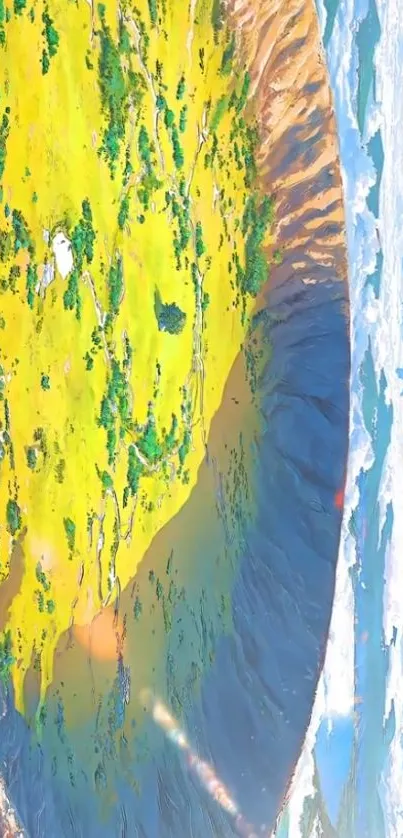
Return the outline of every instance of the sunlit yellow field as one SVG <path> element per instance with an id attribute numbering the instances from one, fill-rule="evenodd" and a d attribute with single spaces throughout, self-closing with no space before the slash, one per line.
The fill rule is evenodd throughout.
<path id="1" fill-rule="evenodd" d="M 235 36 L 217 19 L 216 1 L 137 0 L 135 4 L 110 0 L 97 7 L 88 2 L 7 2 L 2 12 L 3 45 L 0 49 L 0 182 L 3 188 L 0 209 L 0 580 L 7 580 L 15 542 L 20 541 L 24 556 L 23 580 L 1 625 L 4 632 L 2 666 L 11 672 L 18 707 L 22 709 L 24 676 L 34 656 L 40 656 L 42 695 L 51 679 L 54 649 L 60 634 L 72 624 L 84 626 L 127 585 L 155 534 L 186 503 L 205 452 L 211 420 L 219 406 L 229 372 L 243 341 L 256 294 L 265 277 L 260 248 L 270 235 L 272 207 L 255 190 L 254 152 L 257 140 L 253 114 L 248 109 L 248 77 Z"/>

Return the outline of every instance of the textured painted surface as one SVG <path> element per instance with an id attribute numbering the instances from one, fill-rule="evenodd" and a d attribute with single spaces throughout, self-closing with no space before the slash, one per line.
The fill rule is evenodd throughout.
<path id="1" fill-rule="evenodd" d="M 27 531 L 11 553 L 1 592 L 5 628 L 24 627 L 20 665 L 13 663 L 0 736 L 6 786 L 29 835 L 145 836 L 234 835 L 238 827 L 192 777 L 179 752 L 154 724 L 140 698 L 145 687 L 164 699 L 187 731 L 199 756 L 213 765 L 248 822 L 267 832 L 274 823 L 302 744 L 323 659 L 333 595 L 347 451 L 349 355 L 347 278 L 343 206 L 336 129 L 315 10 L 310 2 L 228 4 L 225 25 L 217 27 L 217 4 L 191 4 L 187 15 L 167 3 L 168 42 L 163 37 L 164 24 L 149 27 L 148 62 L 161 61 L 166 69 L 166 100 L 187 104 L 183 167 L 187 172 L 202 139 L 205 155 L 218 137 L 218 163 L 204 162 L 192 180 L 189 261 L 202 259 L 211 280 L 204 330 L 200 333 L 200 284 L 183 252 L 179 271 L 172 253 L 173 220 L 164 210 L 166 185 L 138 222 L 137 208 L 118 232 L 122 171 L 111 180 L 109 155 L 96 153 L 105 124 L 96 78 L 98 54 L 108 26 L 116 38 L 115 4 L 107 4 L 106 16 L 89 7 L 48 10 L 60 36 L 46 76 L 37 68 L 38 100 L 43 111 L 76 110 L 80 133 L 64 132 L 55 118 L 50 129 L 40 121 L 36 158 L 54 172 L 54 155 L 61 160 L 58 187 L 75 219 L 69 229 L 55 229 L 73 242 L 79 216 L 84 243 L 83 273 L 77 287 L 60 277 L 69 258 L 65 249 L 41 304 L 58 358 L 39 355 L 36 380 L 27 394 L 53 429 L 54 418 L 75 425 L 63 483 L 24 464 L 26 502 L 19 504 Z M 164 496 L 156 475 L 140 475 L 147 489 L 133 493 L 136 515 L 131 543 L 119 547 L 111 585 L 100 592 L 96 550 L 87 549 L 86 513 L 97 496 L 113 510 L 105 536 L 113 544 L 114 510 L 127 481 L 128 462 L 108 461 L 106 428 L 96 427 L 111 353 L 117 352 L 121 370 L 133 370 L 132 391 L 139 396 L 139 415 L 126 431 L 143 458 L 149 398 L 156 402 L 156 427 L 169 426 L 172 411 L 177 413 L 183 435 L 194 419 L 186 478 L 174 455 L 160 455 L 162 477 L 173 459 L 175 481 Z M 30 335 L 32 309 L 20 292 L 10 297 L 3 333 L 20 354 L 17 372 L 6 384 L 12 389 L 35 368 L 21 339 Z M 243 200 L 252 195 L 258 208 L 265 195 L 273 199 L 273 219 L 257 237 L 271 270 L 265 283 L 255 238 L 253 274 L 247 273 L 248 239 Z M 240 169 L 231 138 L 234 112 L 221 113 L 221 97 L 235 89 L 236 100 L 224 104 L 258 129 L 254 173 L 246 140 Z M 180 335 L 160 332 L 155 307 L 155 274 L 159 275 L 162 302 L 175 302 L 188 317 Z M 154 122 L 157 105 L 144 113 L 148 136 L 154 136 L 157 171 L 174 150 L 172 128 Z M 124 296 L 116 314 L 102 259 L 117 267 L 109 239 L 116 230 L 115 251 L 124 254 Z M 84 359 L 99 310 L 93 303 L 98 291 L 112 321 L 89 370 Z M 39 247 L 43 216 L 55 200 L 53 185 L 45 181 L 31 210 Z M 55 608 L 43 614 L 34 595 L 38 582 L 53 585 Z M 5 33 L 21 51 L 22 30 L 36 23 L 11 19 Z M 21 450 L 27 459 L 25 429 L 32 412 L 15 410 Z M 43 624 L 47 654 L 36 666 L 30 650 Z M 80 72 L 68 61 L 83 13 Z M 180 167 L 171 156 L 165 182 L 180 193 Z M 136 122 L 134 143 L 140 172 L 148 153 Z M 6 329 L 20 304 L 28 332 Z M 209 125 L 203 125 L 205 98 L 218 97 Z M 124 8 L 130 38 L 136 39 L 135 11 Z M 125 363 L 125 331 L 133 345 L 133 367 Z M 181 413 L 180 387 L 188 383 L 192 397 Z M 25 197 L 26 184 L 10 169 L 9 177 Z M 220 243 L 222 217 L 235 226 Z M 2 480 L 13 486 L 9 452 Z M 38 579 L 36 551 L 49 560 Z M 228 190 L 224 210 L 213 179 Z M 202 223 L 204 253 L 197 241 L 196 222 Z M 15 97 L 23 80 L 17 77 L 8 89 Z M 178 88 L 185 67 L 189 75 L 183 94 Z M 3 199 L 13 209 L 13 198 L 6 183 Z M 151 81 L 134 49 L 146 86 Z M 65 552 L 48 550 L 49 537 Z M 64 215 L 53 208 L 50 226 Z M 34 517 L 29 501 L 31 496 L 41 515 Z M 28 73 L 27 65 L 17 63 L 15 73 Z M 155 382 L 157 360 L 161 366 L 161 381 Z M 53 498 L 55 525 L 48 513 Z M 42 332 L 29 347 L 40 346 Z M 33 530 L 42 519 L 40 538 Z"/>

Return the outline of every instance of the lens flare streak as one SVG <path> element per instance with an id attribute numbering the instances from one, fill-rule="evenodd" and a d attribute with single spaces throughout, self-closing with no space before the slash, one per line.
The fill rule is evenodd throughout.
<path id="1" fill-rule="evenodd" d="M 210 796 L 232 819 L 236 830 L 240 838 L 258 838 L 252 826 L 248 824 L 223 783 L 216 774 L 212 766 L 200 759 L 192 749 L 186 735 L 164 704 L 159 700 L 154 698 L 147 691 L 144 695 L 144 699 L 150 710 L 154 722 L 162 729 L 173 744 L 186 755 L 186 762 L 190 770 L 197 776 L 200 783 Z"/>

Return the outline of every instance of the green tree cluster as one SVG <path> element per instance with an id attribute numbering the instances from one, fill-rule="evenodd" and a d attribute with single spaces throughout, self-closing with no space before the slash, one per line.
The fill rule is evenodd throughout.
<path id="1" fill-rule="evenodd" d="M 116 407 L 122 426 L 123 431 L 126 431 L 130 420 L 130 409 L 128 383 L 126 377 L 117 360 L 113 358 L 111 366 L 111 374 L 108 389 L 108 398 Z"/>
<path id="2" fill-rule="evenodd" d="M 88 70 L 93 70 L 94 68 L 94 66 L 91 60 L 91 53 L 88 49 L 85 55 L 85 63 Z"/>
<path id="3" fill-rule="evenodd" d="M 9 114 L 11 108 L 7 107 L 3 114 L 0 126 L 0 180 L 3 176 L 6 162 L 7 146 L 7 142 L 9 135 L 10 127 Z"/>
<path id="4" fill-rule="evenodd" d="M 212 25 L 214 30 L 216 34 L 221 30 L 223 26 L 224 10 L 224 4 L 223 0 L 213 0 L 212 4 L 211 19 Z"/>
<path id="5" fill-rule="evenodd" d="M 142 175 L 139 186 L 137 190 L 137 196 L 144 209 L 148 211 L 150 199 L 153 193 L 161 187 L 162 183 L 157 178 L 151 169 Z M 139 216 L 138 219 L 140 223 L 144 223 L 144 216 Z"/>
<path id="6" fill-rule="evenodd" d="M 87 371 L 91 371 L 93 369 L 94 365 L 94 359 L 92 355 L 87 351 L 85 356 L 84 357 L 86 368 Z"/>
<path id="7" fill-rule="evenodd" d="M 176 169 L 181 169 L 184 164 L 184 155 L 182 147 L 180 143 L 178 131 L 175 125 L 173 125 L 172 128 L 171 136 L 173 152 L 173 158 Z"/>
<path id="8" fill-rule="evenodd" d="M 236 110 L 238 114 L 243 110 L 246 104 L 250 88 L 251 80 L 250 76 L 248 72 L 246 72 L 243 81 L 241 90 L 236 106 Z"/>
<path id="9" fill-rule="evenodd" d="M 64 528 L 67 540 L 67 542 L 70 553 L 73 553 L 75 546 L 76 526 L 73 520 L 68 517 L 64 517 L 63 522 Z"/>
<path id="10" fill-rule="evenodd" d="M 37 461 L 37 455 L 36 450 L 33 446 L 29 446 L 26 450 L 26 455 L 27 465 L 31 470 L 35 470 Z"/>
<path id="11" fill-rule="evenodd" d="M 244 180 L 246 188 L 250 188 L 255 180 L 257 173 L 255 155 L 259 140 L 257 125 L 248 125 L 243 128 L 243 138 L 242 151 L 244 160 L 245 176 Z"/>
<path id="12" fill-rule="evenodd" d="M 11 254 L 13 245 L 11 232 L 4 230 L 0 230 L 0 259 L 3 263 L 7 262 Z"/>
<path id="13" fill-rule="evenodd" d="M 178 420 L 176 415 L 172 414 L 171 426 L 167 433 L 163 433 L 164 443 L 164 453 L 167 455 L 171 454 L 177 443 Z"/>
<path id="14" fill-rule="evenodd" d="M 63 296 L 64 309 L 69 310 L 76 310 L 77 317 L 80 310 L 79 283 L 79 271 L 75 267 L 69 276 L 67 288 Z"/>
<path id="15" fill-rule="evenodd" d="M 12 653 L 12 639 L 10 630 L 8 630 L 3 633 L 2 639 L 0 639 L 0 678 L 4 686 L 6 687 L 9 681 L 11 668 L 15 662 L 15 659 Z"/>
<path id="16" fill-rule="evenodd" d="M 143 125 L 141 125 L 139 133 L 138 142 L 138 148 L 140 160 L 149 168 L 151 164 L 151 147 L 146 127 Z"/>
<path id="17" fill-rule="evenodd" d="M 100 415 L 99 422 L 100 426 L 107 430 L 114 421 L 114 414 L 108 397 L 104 396 L 101 402 Z"/>
<path id="18" fill-rule="evenodd" d="M 59 35 L 53 24 L 54 22 L 50 16 L 47 5 L 42 15 L 42 20 L 44 27 L 42 34 L 45 40 L 47 49 L 43 48 L 41 61 L 42 65 L 42 74 L 44 75 L 49 71 L 50 65 L 50 59 L 57 54 L 59 43 Z"/>
<path id="19" fill-rule="evenodd" d="M 55 472 L 56 480 L 60 485 L 64 482 L 66 461 L 64 459 L 60 459 L 57 464 L 55 468 Z"/>
<path id="20" fill-rule="evenodd" d="M 37 266 L 30 261 L 27 267 L 26 281 L 26 285 L 27 303 L 32 310 L 34 306 L 36 287 L 38 282 L 37 269 Z"/>
<path id="21" fill-rule="evenodd" d="M 4 0 L 0 0 L 0 46 L 4 47 L 6 43 L 6 38 L 5 27 L 4 25 L 6 21 L 6 10 Z"/>
<path id="22" fill-rule="evenodd" d="M 185 93 L 186 87 L 185 77 L 182 75 L 178 83 L 176 93 L 176 97 L 178 101 L 182 100 Z"/>
<path id="23" fill-rule="evenodd" d="M 166 100 L 164 96 L 160 93 L 156 96 L 156 107 L 158 111 L 164 111 L 166 107 Z"/>
<path id="24" fill-rule="evenodd" d="M 157 0 L 148 0 L 148 6 L 149 10 L 150 20 L 153 26 L 157 25 L 158 19 L 158 5 Z"/>
<path id="25" fill-rule="evenodd" d="M 195 229 L 195 248 L 197 257 L 200 258 L 205 252 L 205 246 L 203 238 L 203 232 L 201 222 L 197 222 Z"/>
<path id="26" fill-rule="evenodd" d="M 136 495 L 138 491 L 140 478 L 141 478 L 144 468 L 142 464 L 139 460 L 134 446 L 130 445 L 128 449 L 128 457 L 127 480 L 128 488 L 132 496 Z"/>
<path id="27" fill-rule="evenodd" d="M 96 236 L 93 226 L 93 219 L 92 212 L 89 200 L 86 197 L 82 202 L 82 216 L 72 232 L 71 240 L 71 244 L 75 260 L 75 265 L 80 273 L 82 272 L 84 260 L 91 264 L 94 254 L 94 244 Z"/>
<path id="28" fill-rule="evenodd" d="M 16 289 L 17 281 L 20 277 L 21 271 L 20 267 L 17 265 L 12 265 L 9 270 L 8 284 L 6 280 L 2 280 L 2 284 L 4 282 L 12 293 L 16 293 Z"/>
<path id="29" fill-rule="evenodd" d="M 208 292 L 203 292 L 202 301 L 202 309 L 203 313 L 205 313 L 209 305 L 210 301 L 210 296 Z"/>
<path id="30" fill-rule="evenodd" d="M 236 42 L 235 38 L 235 34 L 232 35 L 224 50 L 221 65 L 220 71 L 222 75 L 226 76 L 230 74 L 232 68 L 232 64 L 235 51 Z"/>
<path id="31" fill-rule="evenodd" d="M 234 160 L 235 158 L 236 165 L 238 170 L 242 170 L 243 166 L 243 163 L 238 143 L 235 141 L 233 146 Z"/>
<path id="32" fill-rule="evenodd" d="M 3 401 L 4 397 L 4 392 L 6 384 L 5 377 L 5 373 L 4 369 L 0 364 L 0 401 Z M 4 450 L 3 448 L 2 446 L 2 450 Z M 0 426 L 1 428 L 1 423 Z"/>
<path id="33" fill-rule="evenodd" d="M 21 211 L 19 210 L 13 209 L 11 215 L 11 220 L 14 236 L 14 253 L 17 254 L 20 249 L 27 249 L 31 256 L 34 252 L 34 244 L 26 221 Z"/>
<path id="34" fill-rule="evenodd" d="M 122 200 L 120 206 L 118 216 L 118 225 L 121 230 L 123 230 L 128 220 L 129 215 L 129 211 L 130 201 L 129 195 L 125 195 Z"/>
<path id="35" fill-rule="evenodd" d="M 117 255 L 109 268 L 108 279 L 109 303 L 109 309 L 112 316 L 116 316 L 118 313 L 120 304 L 123 294 L 124 287 L 123 272 L 123 264 L 121 256 Z"/>
<path id="36" fill-rule="evenodd" d="M 190 430 L 186 427 L 184 431 L 182 442 L 179 448 L 178 453 L 180 466 L 182 469 L 190 450 L 191 440 L 191 435 Z"/>
<path id="37" fill-rule="evenodd" d="M 44 612 L 45 603 L 44 596 L 42 591 L 36 588 L 35 593 L 39 612 L 42 613 Z"/>
<path id="38" fill-rule="evenodd" d="M 131 161 L 131 153 L 130 146 L 126 147 L 125 160 L 125 164 L 123 172 L 123 186 L 125 187 L 128 185 L 130 178 L 133 173 L 133 167 Z"/>
<path id="39" fill-rule="evenodd" d="M 174 232 L 174 252 L 180 267 L 180 254 L 185 251 L 191 238 L 190 216 L 189 214 L 188 201 L 185 197 L 181 203 L 174 196 L 170 201 L 174 218 L 177 219 L 178 227 L 177 231 Z"/>
<path id="40" fill-rule="evenodd" d="M 17 16 L 21 15 L 26 7 L 27 1 L 28 0 L 14 0 L 13 4 L 13 8 L 14 12 Z"/>
<path id="41" fill-rule="evenodd" d="M 123 369 L 127 372 L 131 366 L 133 351 L 129 338 L 127 334 L 125 334 L 124 339 L 124 350 Z"/>
<path id="42" fill-rule="evenodd" d="M 22 521 L 21 516 L 21 512 L 18 504 L 14 499 L 9 499 L 7 503 L 6 510 L 7 531 L 14 537 L 21 528 Z"/>
<path id="43" fill-rule="evenodd" d="M 128 71 L 128 95 L 133 106 L 138 113 L 140 111 L 140 107 L 146 91 L 146 83 L 142 75 L 134 71 L 130 67 Z"/>
<path id="44" fill-rule="evenodd" d="M 101 331 L 102 331 L 100 326 L 94 328 L 91 334 L 91 340 L 94 345 L 91 351 L 95 352 L 100 349 L 100 348 L 102 344 Z"/>
<path id="45" fill-rule="evenodd" d="M 135 620 L 137 621 L 140 619 L 142 612 L 142 604 L 140 599 L 138 595 L 137 595 L 135 599 L 133 610 Z"/>
<path id="46" fill-rule="evenodd" d="M 101 103 L 107 119 L 107 126 L 104 132 L 100 152 L 107 161 L 112 178 L 114 176 L 122 142 L 125 135 L 125 125 L 128 106 L 128 96 L 129 92 L 121 64 L 118 46 L 114 42 L 109 28 L 106 23 L 104 4 L 98 4 L 98 11 L 101 23 L 101 28 L 99 32 L 100 42 L 100 53 L 98 67 L 98 81 L 101 98 Z"/>
<path id="47" fill-rule="evenodd" d="M 255 298 L 268 277 L 268 262 L 262 248 L 263 242 L 267 231 L 274 218 L 274 205 L 272 199 L 266 195 L 259 204 L 256 196 L 251 196 L 246 204 L 242 224 L 242 231 L 245 238 L 245 269 L 241 269 L 238 262 L 237 269 L 238 280 L 242 293 L 248 293 Z"/>
<path id="48" fill-rule="evenodd" d="M 163 454 L 162 447 L 159 441 L 156 426 L 155 418 L 151 409 L 149 407 L 146 426 L 142 434 L 139 439 L 137 444 L 140 451 L 150 464 L 156 464 Z"/>
<path id="49" fill-rule="evenodd" d="M 35 571 L 36 577 L 38 582 L 43 588 L 46 593 L 50 590 L 50 584 L 47 579 L 45 573 L 42 569 L 40 562 L 38 562 Z"/>
<path id="50" fill-rule="evenodd" d="M 187 114 L 188 108 L 186 104 L 181 108 L 179 119 L 179 132 L 184 133 L 186 129 L 187 121 Z"/>
<path id="51" fill-rule="evenodd" d="M 163 185 L 156 176 L 153 170 L 154 161 L 153 158 L 153 148 L 146 128 L 143 124 L 140 128 L 138 139 L 138 152 L 140 160 L 143 165 L 143 172 L 141 178 L 140 185 L 137 191 L 137 196 L 146 211 L 148 209 L 150 198 L 153 192 L 159 189 Z"/>
<path id="52" fill-rule="evenodd" d="M 47 45 L 50 58 L 56 55 L 59 43 L 59 36 L 53 24 L 53 20 L 50 18 L 49 13 L 47 7 L 42 15 L 42 19 L 44 26 L 43 34 L 46 40 Z"/>
<path id="53" fill-rule="evenodd" d="M 104 471 L 100 473 L 100 477 L 102 484 L 104 490 L 109 490 L 113 489 L 113 480 L 111 476 L 107 471 Z"/>
<path id="54" fill-rule="evenodd" d="M 35 429 L 33 437 L 34 437 L 34 442 L 38 443 L 41 452 L 44 459 L 46 459 L 48 455 L 48 449 L 46 440 L 46 436 L 44 431 L 42 427 Z"/>
<path id="55" fill-rule="evenodd" d="M 229 101 L 229 97 L 225 95 L 222 95 L 217 102 L 210 121 L 210 129 L 212 133 L 216 132 L 220 122 L 228 109 Z"/>
<path id="56" fill-rule="evenodd" d="M 74 269 L 69 275 L 67 288 L 64 293 L 63 300 L 65 309 L 70 310 L 76 310 L 76 315 L 79 320 L 81 305 L 79 290 L 79 279 L 84 267 L 84 263 L 91 264 L 94 254 L 94 244 L 96 236 L 93 226 L 93 220 L 91 206 L 87 197 L 82 202 L 82 216 L 74 228 L 71 237 L 71 245 L 74 258 Z"/>
<path id="57" fill-rule="evenodd" d="M 184 312 L 174 302 L 169 304 L 162 304 L 159 312 L 157 316 L 158 327 L 160 331 L 164 331 L 176 336 L 182 332 L 186 322 L 186 313 Z"/>
<path id="58" fill-rule="evenodd" d="M 113 465 L 118 438 L 117 433 L 117 424 L 118 416 L 120 419 L 120 428 L 119 432 L 120 438 L 123 438 L 130 424 L 131 419 L 128 384 L 124 372 L 120 367 L 119 363 L 116 359 L 112 359 L 111 372 L 108 383 L 107 392 L 101 401 L 100 416 L 98 422 L 100 426 L 106 430 L 107 438 L 108 465 Z"/>
<path id="59" fill-rule="evenodd" d="M 129 33 L 125 24 L 122 15 L 119 18 L 119 30 L 118 48 L 120 53 L 124 55 L 129 56 L 132 48 L 131 46 Z"/>
<path id="60" fill-rule="evenodd" d="M 165 128 L 166 126 L 167 130 L 171 129 L 174 123 L 175 117 L 174 112 L 166 106 L 165 110 L 164 117 Z"/>
<path id="61" fill-rule="evenodd" d="M 45 49 L 43 49 L 41 59 L 42 75 L 46 75 L 49 71 L 50 67 L 50 60 L 48 54 Z"/>

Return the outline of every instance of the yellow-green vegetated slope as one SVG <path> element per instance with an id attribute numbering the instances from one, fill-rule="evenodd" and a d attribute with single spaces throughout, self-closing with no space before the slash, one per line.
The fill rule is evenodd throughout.
<path id="1" fill-rule="evenodd" d="M 22 578 L 2 619 L 0 662 L 3 679 L 11 675 L 18 707 L 22 710 L 24 676 L 33 658 L 40 659 L 43 693 L 52 676 L 53 653 L 59 637 L 72 623 L 84 626 L 127 585 L 155 534 L 183 506 L 196 480 L 213 415 L 218 409 L 229 372 L 245 336 L 254 299 L 268 274 L 261 247 L 269 241 L 273 210 L 271 201 L 255 188 L 255 156 L 259 132 L 248 102 L 249 80 L 235 36 L 224 23 L 217 0 L 143 0 L 98 4 L 52 0 L 0 0 L 0 351 L 0 584 L 6 584 L 16 550 L 23 554 Z"/>

